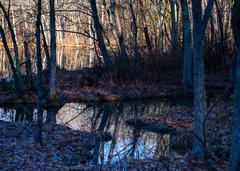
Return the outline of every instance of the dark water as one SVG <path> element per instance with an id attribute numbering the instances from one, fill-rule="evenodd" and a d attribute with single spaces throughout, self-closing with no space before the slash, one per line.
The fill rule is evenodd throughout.
<path id="1" fill-rule="evenodd" d="M 170 156 L 170 151 L 168 147 L 170 139 L 170 135 L 164 135 L 148 132 L 140 132 L 133 129 L 125 123 L 125 119 L 143 115 L 155 115 L 166 112 L 171 108 L 181 106 L 188 107 L 192 106 L 192 99 L 173 99 L 171 100 L 147 100 L 129 101 L 110 104 L 111 103 L 99 104 L 73 103 L 67 103 L 60 109 L 46 109 L 44 112 L 44 122 L 54 122 L 58 124 L 65 125 L 75 130 L 88 131 L 88 132 L 97 131 L 105 131 L 110 132 L 113 136 L 113 140 L 103 144 L 100 143 L 97 154 L 99 162 L 107 162 L 112 163 L 121 159 L 124 157 L 133 157 L 138 159 L 142 159 L 152 157 L 156 158 L 162 156 Z M 8 106 L 0 108 L 0 120 L 16 122 L 36 120 L 36 113 L 37 111 L 33 105 L 29 105 L 27 106 Z"/>

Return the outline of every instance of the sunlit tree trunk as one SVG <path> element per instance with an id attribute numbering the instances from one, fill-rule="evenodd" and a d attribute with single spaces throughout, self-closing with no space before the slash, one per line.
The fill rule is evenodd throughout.
<path id="1" fill-rule="evenodd" d="M 50 72 L 49 83 L 49 99 L 52 100 L 56 99 L 56 64 L 56 30 L 55 13 L 55 0 L 50 0 L 50 34 L 51 38 L 50 43 L 50 56 L 49 63 L 50 69 L 49 67 Z"/>
<path id="2" fill-rule="evenodd" d="M 220 33 L 221 50 L 222 53 L 221 54 L 222 60 L 223 58 L 225 63 L 226 54 L 225 51 L 226 50 L 225 48 L 225 44 L 224 40 L 225 42 L 224 33 L 223 22 L 223 18 L 222 11 L 220 11 L 220 8 L 218 3 L 216 0 L 216 8 L 218 20 L 219 27 Z"/>
<path id="3" fill-rule="evenodd" d="M 17 42 L 18 42 L 17 29 L 16 20 L 13 7 L 11 9 L 11 14 L 13 29 L 14 33 L 16 38 L 15 37 L 16 41 Z"/>
<path id="4" fill-rule="evenodd" d="M 152 44 L 150 39 L 149 30 L 147 24 L 147 19 L 145 15 L 146 15 L 144 9 L 144 5 L 142 0 L 138 0 L 140 8 L 140 12 L 142 20 L 143 20 L 143 30 L 145 38 L 145 41 L 148 48 L 149 54 L 151 57 L 153 53 L 152 50 Z"/>
<path id="5" fill-rule="evenodd" d="M 35 138 L 35 143 L 41 144 L 42 142 L 42 133 L 43 109 L 43 94 L 42 75 L 42 66 L 41 47 L 41 18 L 42 4 L 42 0 L 38 0 L 37 7 L 37 12 L 36 31 L 36 49 L 37 67 L 37 97 L 38 95 L 37 102 L 37 111 L 38 109 L 37 118 L 37 128 Z"/>
<path id="6" fill-rule="evenodd" d="M 190 23 L 189 17 L 189 13 L 187 0 L 181 0 L 182 14 L 183 35 L 183 40 L 184 46 L 183 44 L 184 52 L 183 50 L 184 56 L 183 74 L 182 84 L 185 86 L 193 84 L 192 83 L 192 39 Z"/>
<path id="7" fill-rule="evenodd" d="M 125 45 L 124 36 L 123 27 L 122 22 L 123 24 L 121 17 L 121 0 L 112 0 L 112 13 L 114 18 L 114 22 L 116 26 L 117 35 L 118 39 L 118 41 L 120 52 L 120 59 L 122 63 L 126 62 L 127 55 Z"/>
<path id="8" fill-rule="evenodd" d="M 233 32 L 236 44 L 237 59 L 236 64 L 236 76 L 235 80 L 234 99 L 234 111 L 232 119 L 233 119 L 232 138 L 231 154 L 229 162 L 229 166 L 228 170 L 231 171 L 239 171 L 240 169 L 240 2 L 239 0 L 235 0 L 234 5 L 232 11 L 232 24 Z"/>
<path id="9" fill-rule="evenodd" d="M 104 63 L 106 66 L 107 67 L 111 67 L 112 63 L 107 49 L 104 41 L 103 33 L 104 31 L 102 26 L 99 20 L 99 18 L 96 4 L 96 0 L 90 0 L 91 10 L 94 24 L 97 38 L 98 39 L 99 47 L 101 51 L 103 57 Z"/>
<path id="10" fill-rule="evenodd" d="M 49 59 L 50 61 L 50 56 L 48 46 L 47 41 L 44 30 L 42 22 L 41 24 L 41 33 L 43 42 L 43 46 L 46 58 L 47 62 L 47 69 L 51 68 L 50 67 L 49 65 L 50 65 Z"/>
<path id="11" fill-rule="evenodd" d="M 0 1 L 0 7 L 2 11 L 8 25 L 9 30 L 12 40 L 14 51 L 16 63 L 16 68 L 17 78 L 18 86 L 17 86 L 20 93 L 23 91 L 24 87 L 24 85 L 21 73 L 20 67 L 19 52 L 17 43 L 16 39 L 16 35 L 15 35 L 13 27 L 9 17 L 8 13 L 5 9 L 2 3 Z"/>
<path id="12" fill-rule="evenodd" d="M 0 33 L 2 41 L 6 54 L 7 54 L 10 65 L 12 71 L 15 84 L 16 89 L 20 88 L 19 87 L 18 74 L 14 64 L 14 61 L 9 47 L 8 46 L 6 38 L 5 33 L 1 25 L 0 26 Z"/>

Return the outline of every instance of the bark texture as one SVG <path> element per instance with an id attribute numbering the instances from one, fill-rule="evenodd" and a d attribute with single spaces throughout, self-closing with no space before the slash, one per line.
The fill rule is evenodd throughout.
<path id="1" fill-rule="evenodd" d="M 183 50 L 184 56 L 183 74 L 182 84 L 185 86 L 193 84 L 192 83 L 192 36 L 190 24 L 189 13 L 187 0 L 181 0 L 182 12 L 182 16 L 183 34 L 183 44 L 184 52 Z"/>
<path id="2" fill-rule="evenodd" d="M 235 38 L 237 55 L 236 72 L 235 84 L 234 93 L 234 105 L 233 122 L 233 130 L 231 152 L 231 154 L 229 162 L 229 166 L 228 170 L 231 171 L 236 171 L 240 170 L 240 102 L 240 53 L 240 2 L 239 0 L 235 0 L 235 2 L 232 11 L 232 25 L 234 37 Z"/>

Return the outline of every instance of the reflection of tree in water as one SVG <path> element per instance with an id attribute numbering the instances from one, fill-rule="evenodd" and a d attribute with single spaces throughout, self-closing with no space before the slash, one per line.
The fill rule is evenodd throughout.
<path id="1" fill-rule="evenodd" d="M 112 163 L 126 157 L 143 158 L 165 156 L 171 155 L 169 152 L 169 142 L 170 138 L 169 135 L 163 135 L 147 132 L 141 132 L 134 130 L 125 123 L 126 119 L 137 117 L 143 115 L 152 115 L 156 114 L 158 115 L 167 111 L 171 107 L 171 103 L 163 101 L 133 101 L 113 103 L 102 103 L 98 104 L 94 103 L 69 103 L 64 105 L 61 109 L 51 108 L 46 109 L 44 113 L 44 122 L 50 122 L 68 126 L 74 130 L 79 130 L 91 132 L 110 132 L 112 136 L 112 140 L 104 144 L 98 144 L 94 150 L 93 153 L 95 157 L 92 162 L 97 163 Z M 24 105 L 13 108 L 0 109 L 0 119 L 4 112 L 16 121 L 22 121 L 24 120 L 31 121 L 36 119 L 36 111 L 34 106 L 29 105 L 25 106 Z"/>
<path id="2" fill-rule="evenodd" d="M 36 110 L 34 105 L 17 105 L 11 106 L 11 105 L 9 106 L 4 106 L 1 108 L 0 109 L 0 120 L 10 121 L 19 122 L 25 121 L 32 122 L 33 120 L 35 121 L 37 117 L 37 110 Z M 48 123 L 51 122 L 56 123 L 56 113 L 57 113 L 59 109 L 55 108 L 49 108 L 44 110 L 44 116 L 43 121 Z"/>
<path id="3" fill-rule="evenodd" d="M 16 111 L 15 119 L 16 123 L 18 121 L 25 121 L 23 120 L 30 121 L 30 123 L 33 119 L 34 109 L 35 108 L 31 106 L 25 107 L 21 105 L 22 106 L 17 106 Z"/>
<path id="4" fill-rule="evenodd" d="M 52 122 L 50 123 L 56 123 L 56 115 L 59 109 L 57 108 L 48 108 L 47 111 L 46 122 L 48 123 Z"/>
<path id="5" fill-rule="evenodd" d="M 169 107 L 165 103 L 163 104 L 156 103 L 142 104 L 137 102 L 135 103 L 127 103 L 106 104 L 98 105 L 93 107 L 92 127 L 91 131 L 105 132 L 103 131 L 111 132 L 112 136 L 112 141 L 105 144 L 99 144 L 93 153 L 95 157 L 93 162 L 96 163 L 100 162 L 101 163 L 105 162 L 110 163 L 118 160 L 124 157 L 133 157 L 137 158 L 150 157 L 169 156 L 169 147 L 168 149 L 169 141 L 169 135 L 161 135 L 150 133 L 142 133 L 138 131 L 133 129 L 125 124 L 125 120 L 129 117 L 135 117 L 146 114 L 158 114 L 163 112 Z"/>

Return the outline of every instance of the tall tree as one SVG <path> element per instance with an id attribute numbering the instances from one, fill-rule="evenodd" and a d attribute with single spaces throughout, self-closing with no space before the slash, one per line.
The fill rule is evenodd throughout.
<path id="1" fill-rule="evenodd" d="M 183 68 L 182 83 L 184 86 L 191 85 L 192 83 L 192 35 L 191 31 L 189 15 L 188 4 L 187 0 L 181 0 L 182 13 L 182 17 L 183 35 L 183 47 L 184 61 Z"/>
<path id="2" fill-rule="evenodd" d="M 129 7 L 131 15 L 132 20 L 131 25 L 131 29 L 133 37 L 134 54 L 135 62 L 137 63 L 141 62 L 141 58 L 140 55 L 141 55 L 139 51 L 138 38 L 138 33 L 137 18 L 134 12 L 133 5 L 133 1 L 131 0 L 129 0 Z"/>
<path id="3" fill-rule="evenodd" d="M 147 45 L 150 56 L 154 55 L 153 54 L 152 44 L 150 39 L 149 30 L 147 24 L 147 19 L 145 15 L 144 6 L 143 2 L 142 0 L 138 0 L 140 10 L 141 18 L 143 21 L 143 29 L 146 45 Z"/>
<path id="4" fill-rule="evenodd" d="M 177 32 L 176 21 L 175 6 L 175 0 L 170 0 L 171 16 L 171 21 L 172 25 L 170 26 L 172 26 L 171 33 L 171 39 L 172 51 L 172 55 L 175 56 L 177 51 Z"/>
<path id="5" fill-rule="evenodd" d="M 50 52 L 49 67 L 50 72 L 49 81 L 49 99 L 52 100 L 56 100 L 57 95 L 56 94 L 56 30 L 55 13 L 55 0 L 50 0 L 50 34 L 51 38 L 50 43 Z"/>
<path id="6" fill-rule="evenodd" d="M 204 156 L 204 152 L 203 145 L 201 141 L 203 141 L 204 135 L 203 121 L 206 114 L 206 96 L 205 83 L 205 79 L 204 54 L 203 49 L 204 35 L 212 9 L 214 4 L 214 0 L 209 0 L 204 14 L 203 16 L 202 7 L 202 0 L 192 0 L 192 4 L 193 24 L 193 46 L 194 52 L 193 50 L 194 58 L 194 125 L 193 130 L 195 135 L 193 145 L 192 154 L 195 156 L 200 157 L 200 158 Z"/>
<path id="7" fill-rule="evenodd" d="M 126 49 L 124 38 L 124 33 L 123 24 L 121 16 L 121 0 L 111 0 L 111 4 L 112 8 L 111 9 L 113 10 L 111 10 L 114 20 L 115 26 L 116 24 L 116 29 L 118 40 L 119 48 L 120 50 L 120 54 L 119 52 L 121 62 L 125 63 L 127 58 L 127 54 Z"/>
<path id="8" fill-rule="evenodd" d="M 42 4 L 42 0 L 38 0 L 37 7 L 37 12 L 36 31 L 36 49 L 37 67 L 37 97 L 38 95 L 37 102 L 37 128 L 35 138 L 35 143 L 37 143 L 41 144 L 42 142 L 42 130 L 43 112 L 43 94 L 42 75 L 42 66 L 41 47 L 41 18 Z"/>
<path id="9" fill-rule="evenodd" d="M 90 0 L 91 10 L 94 24 L 97 37 L 99 45 L 99 47 L 103 57 L 104 63 L 108 68 L 111 67 L 112 63 L 107 49 L 104 41 L 103 33 L 104 31 L 102 26 L 99 20 L 98 12 L 96 2 L 96 0 Z"/>
<path id="10" fill-rule="evenodd" d="M 15 84 L 16 89 L 19 90 L 19 86 L 18 75 L 16 68 L 14 64 L 14 62 L 9 46 L 8 46 L 5 33 L 1 25 L 0 26 L 0 33 L 2 41 L 6 54 L 7 54 L 10 65 L 12 71 Z"/>
<path id="11" fill-rule="evenodd" d="M 24 52 L 26 63 L 25 61 L 26 75 L 26 83 L 25 83 L 27 88 L 29 89 L 33 88 L 32 75 L 32 66 L 30 54 L 28 42 L 29 41 L 25 39 L 23 43 L 24 48 Z"/>
<path id="12" fill-rule="evenodd" d="M 236 44 L 237 59 L 236 62 L 236 70 L 234 94 L 234 111 L 232 119 L 233 119 L 233 126 L 232 131 L 233 131 L 232 135 L 232 139 L 231 154 L 229 162 L 229 166 L 228 170 L 231 171 L 239 171 L 240 169 L 240 2 L 239 0 L 235 0 L 234 5 L 232 11 L 232 27 L 235 40 Z"/>
<path id="13" fill-rule="evenodd" d="M 24 85 L 21 73 L 20 64 L 19 53 L 16 37 L 16 35 L 13 28 L 12 24 L 10 20 L 9 13 L 9 11 L 7 11 L 1 1 L 0 2 L 0 7 L 3 13 L 3 15 L 7 22 L 8 27 L 11 37 L 13 45 L 14 52 L 15 56 L 15 65 L 17 76 L 17 80 L 18 84 L 17 87 L 20 93 L 21 92 L 22 92 L 24 88 Z M 9 2 L 10 4 L 10 1 Z"/>

